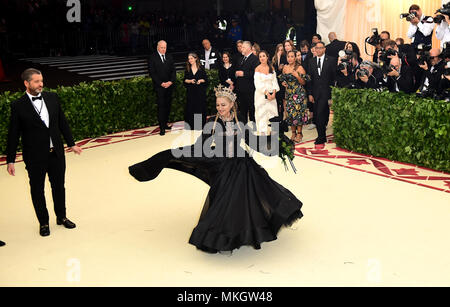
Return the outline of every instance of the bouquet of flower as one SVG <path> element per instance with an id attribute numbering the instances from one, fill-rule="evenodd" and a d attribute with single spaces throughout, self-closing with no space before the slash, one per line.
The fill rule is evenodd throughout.
<path id="1" fill-rule="evenodd" d="M 279 126 L 279 131 L 272 129 L 273 132 L 278 132 L 279 146 L 278 154 L 282 161 L 287 172 L 288 168 L 286 161 L 287 160 L 289 161 L 294 173 L 296 173 L 296 169 L 292 161 L 295 156 L 294 154 L 295 146 L 294 142 L 288 138 L 285 134 L 288 130 L 288 125 L 280 116 L 270 119 L 270 122 L 275 123 L 275 122 L 279 123 L 278 128 Z"/>

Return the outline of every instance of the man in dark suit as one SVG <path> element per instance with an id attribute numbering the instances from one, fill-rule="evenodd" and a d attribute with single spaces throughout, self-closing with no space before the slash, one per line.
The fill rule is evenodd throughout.
<path id="1" fill-rule="evenodd" d="M 341 41 L 337 39 L 337 36 L 335 32 L 330 32 L 328 35 L 330 42 L 326 47 L 326 55 L 336 58 L 337 58 L 340 50 L 344 50 L 346 43 L 345 41 Z"/>
<path id="2" fill-rule="evenodd" d="M 329 119 L 330 110 L 329 107 L 329 101 L 331 98 L 331 86 L 333 86 L 335 81 L 337 60 L 335 58 L 325 55 L 325 46 L 323 42 L 317 43 L 315 48 L 316 52 L 316 56 L 309 61 L 307 70 L 312 80 L 307 85 L 307 89 L 309 101 L 313 104 L 314 116 L 316 119 L 316 125 L 318 136 L 316 140 L 315 139 L 316 148 L 324 148 L 326 141 L 326 129 Z"/>
<path id="3" fill-rule="evenodd" d="M 236 71 L 236 85 L 235 89 L 238 99 L 238 103 L 239 110 L 243 118 L 246 124 L 249 116 L 250 121 L 255 122 L 255 117 L 254 96 L 255 92 L 254 77 L 255 69 L 259 64 L 259 60 L 252 52 L 252 44 L 248 41 L 244 41 L 242 45 L 242 53 L 243 57 L 240 62 L 237 66 Z"/>
<path id="4" fill-rule="evenodd" d="M 199 53 L 199 57 L 201 65 L 207 70 L 216 69 L 220 68 L 219 67 L 221 56 L 220 52 L 216 49 L 212 47 L 210 42 L 207 38 L 202 41 L 203 51 Z"/>
<path id="5" fill-rule="evenodd" d="M 77 227 L 66 216 L 64 179 L 66 166 L 63 143 L 61 138 L 62 134 L 71 151 L 81 155 L 82 149 L 75 145 L 69 126 L 62 110 L 59 98 L 55 93 L 43 92 L 43 77 L 40 71 L 33 69 L 26 69 L 22 75 L 26 89 L 26 94 L 11 104 L 11 114 L 7 145 L 7 170 L 10 175 L 15 176 L 15 163 L 17 147 L 21 136 L 23 151 L 23 158 L 28 173 L 33 205 L 40 225 L 40 236 L 46 236 L 50 235 L 49 219 L 44 192 L 45 176 L 48 175 L 51 186 L 54 205 L 58 225 L 63 225 L 67 228 L 73 228 Z"/>
<path id="6" fill-rule="evenodd" d="M 384 81 L 384 85 L 388 88 L 390 92 L 397 92 L 412 93 L 415 91 L 414 84 L 414 74 L 410 66 L 403 62 L 399 57 L 395 56 L 390 61 L 390 66 L 393 69 L 389 72 L 385 73 L 383 80 Z"/>
<path id="7" fill-rule="evenodd" d="M 152 79 L 157 98 L 158 114 L 158 119 L 160 130 L 160 135 L 165 135 L 165 130 L 171 128 L 167 125 L 169 118 L 173 91 L 176 79 L 176 72 L 174 62 L 172 55 L 166 54 L 167 48 L 167 43 L 162 40 L 157 43 L 157 51 L 150 56 L 148 60 L 148 67 L 150 75 Z"/>

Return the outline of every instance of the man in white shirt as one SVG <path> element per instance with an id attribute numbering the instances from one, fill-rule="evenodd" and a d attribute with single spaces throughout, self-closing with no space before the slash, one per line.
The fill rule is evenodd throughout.
<path id="1" fill-rule="evenodd" d="M 440 23 L 436 28 L 436 36 L 439 41 L 440 39 L 440 45 L 443 49 L 446 42 L 450 42 L 450 25 L 449 16 L 444 14 L 445 20 Z"/>
<path id="2" fill-rule="evenodd" d="M 433 17 L 429 16 L 424 16 L 419 6 L 415 4 L 410 6 L 409 11 L 410 14 L 414 14 L 417 16 L 410 20 L 410 25 L 408 30 L 407 35 L 412 41 L 411 45 L 416 48 L 419 44 L 432 45 L 432 33 L 435 25 L 433 21 Z"/>
<path id="3" fill-rule="evenodd" d="M 203 67 L 207 70 L 213 69 L 217 69 L 219 65 L 219 59 L 221 58 L 220 54 L 216 49 L 211 46 L 211 42 L 207 39 L 202 40 L 202 45 L 204 49 L 203 52 L 200 52 L 200 62 Z"/>

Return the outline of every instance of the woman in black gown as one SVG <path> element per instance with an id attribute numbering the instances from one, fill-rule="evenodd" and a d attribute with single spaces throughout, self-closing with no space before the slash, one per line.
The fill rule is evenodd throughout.
<path id="1" fill-rule="evenodd" d="M 207 111 L 206 102 L 206 93 L 208 82 L 208 78 L 206 72 L 200 63 L 199 58 L 196 53 L 189 53 L 184 76 L 184 84 L 186 88 L 186 102 L 185 115 L 184 119 L 186 124 L 185 128 L 191 130 L 201 130 L 206 120 Z M 201 115 L 202 122 L 195 125 L 195 114 Z"/>
<path id="2" fill-rule="evenodd" d="M 229 52 L 225 51 L 222 56 L 222 63 L 219 67 L 218 73 L 220 84 L 221 84 L 225 87 L 229 87 L 233 90 L 234 90 L 235 82 L 236 82 L 235 71 L 236 71 L 235 67 L 231 61 L 231 56 Z"/>
<path id="3" fill-rule="evenodd" d="M 194 145 L 160 152 L 149 159 L 129 167 L 130 174 L 139 181 L 147 181 L 155 179 L 164 168 L 172 168 L 192 175 L 206 182 L 210 187 L 198 224 L 194 229 L 188 242 L 201 250 L 212 253 L 224 251 L 231 251 L 245 245 L 252 246 L 256 249 L 260 249 L 261 243 L 276 240 L 278 232 L 282 226 L 288 226 L 302 217 L 301 207 L 302 203 L 288 190 L 270 178 L 267 172 L 253 160 L 249 153 L 252 149 L 263 149 L 263 138 L 269 138 L 269 136 L 260 137 L 256 136 L 238 120 L 235 101 L 236 95 L 228 88 L 220 86 L 216 90 L 216 107 L 218 111 L 217 115 L 211 118 L 205 126 L 201 135 Z M 245 148 L 239 145 L 243 137 L 246 144 Z"/>

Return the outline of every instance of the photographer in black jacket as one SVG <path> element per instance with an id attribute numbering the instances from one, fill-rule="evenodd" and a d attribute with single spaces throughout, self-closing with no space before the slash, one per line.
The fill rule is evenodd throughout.
<path id="1" fill-rule="evenodd" d="M 440 82 L 444 73 L 446 63 L 445 63 L 441 57 L 440 50 L 438 49 L 430 49 L 428 58 L 425 58 L 423 63 L 419 63 L 420 68 L 425 71 L 424 75 L 421 81 L 420 91 L 419 95 L 422 97 L 433 97 L 438 91 Z"/>
<path id="2" fill-rule="evenodd" d="M 343 50 L 342 49 L 339 53 L 337 69 L 336 78 L 336 87 L 350 87 L 355 81 L 356 76 L 356 72 L 360 64 L 358 60 L 358 54 L 355 52 L 348 53 Z"/>
<path id="3" fill-rule="evenodd" d="M 373 62 L 367 61 L 363 61 L 359 66 L 358 70 L 356 72 L 356 79 L 351 87 L 361 89 L 370 89 L 383 90 L 383 75 L 381 71 Z"/>

